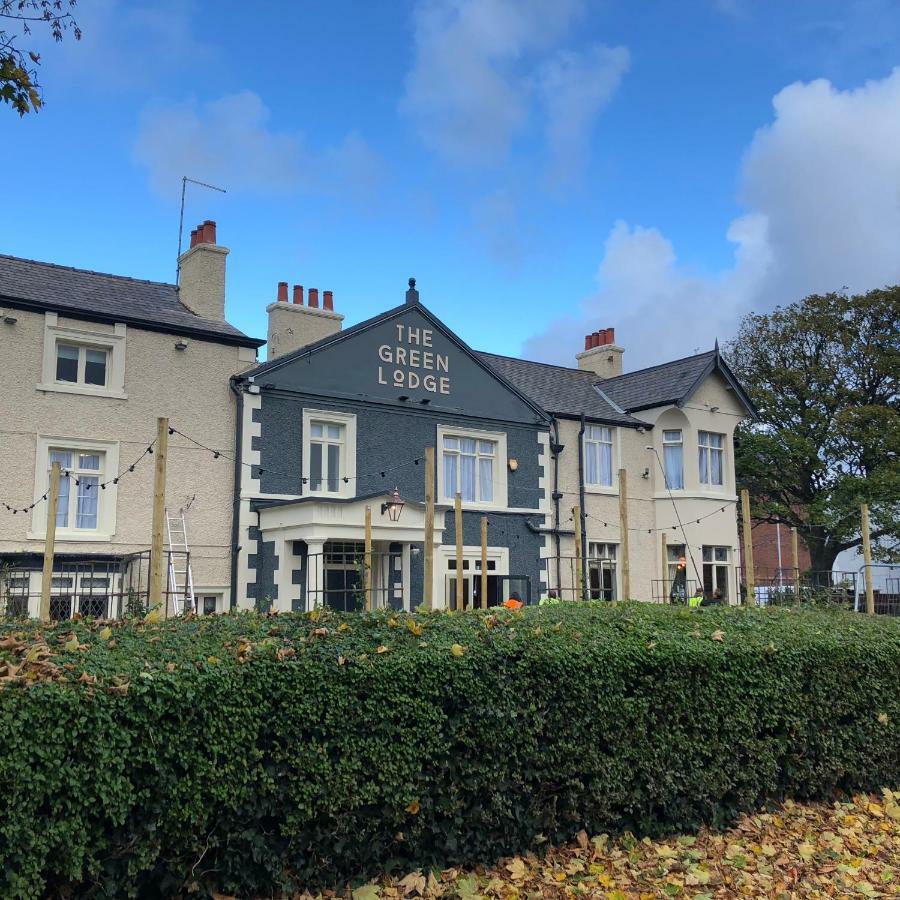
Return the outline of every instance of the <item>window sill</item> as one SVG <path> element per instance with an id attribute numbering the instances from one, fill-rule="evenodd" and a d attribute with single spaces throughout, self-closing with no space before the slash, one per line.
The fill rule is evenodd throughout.
<path id="1" fill-rule="evenodd" d="M 57 529 L 55 536 L 55 542 L 110 542 L 113 537 L 113 533 L 102 533 L 94 531 L 80 531 L 68 529 Z M 26 538 L 30 540 L 46 541 L 46 532 L 36 532 L 29 530 L 26 534 Z"/>
<path id="2" fill-rule="evenodd" d="M 584 490 L 586 494 L 592 494 L 614 496 L 618 496 L 618 490 L 616 487 L 596 484 L 586 484 L 584 486 Z"/>
<path id="3" fill-rule="evenodd" d="M 463 511 L 470 510 L 482 510 L 503 511 L 507 510 L 507 505 L 496 502 L 492 502 L 472 501 L 462 500 L 461 505 Z M 451 509 L 455 507 L 455 498 L 443 498 L 445 499 L 436 501 L 436 505 L 442 505 Z M 533 512 L 538 513 L 537 508 Z"/>
<path id="4" fill-rule="evenodd" d="M 116 399 L 128 399 L 127 394 L 123 391 L 118 391 L 105 388 L 101 388 L 93 389 L 88 386 L 77 384 L 55 384 L 39 383 L 36 387 L 37 390 L 45 392 L 55 392 L 97 397 Z"/>
<path id="5" fill-rule="evenodd" d="M 724 487 L 718 490 L 676 489 L 658 491 L 653 494 L 653 499 L 658 500 L 666 500 L 670 499 L 670 495 L 677 499 L 710 499 L 718 501 L 736 502 L 737 497 Z"/>

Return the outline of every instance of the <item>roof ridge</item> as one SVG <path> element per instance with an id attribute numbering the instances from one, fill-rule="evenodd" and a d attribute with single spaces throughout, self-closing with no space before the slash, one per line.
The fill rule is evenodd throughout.
<path id="1" fill-rule="evenodd" d="M 521 362 L 550 368 L 559 369 L 576 374 L 591 376 L 595 378 L 600 378 L 595 373 L 574 367 L 565 366 L 503 354 L 494 353 L 487 351 L 483 351 L 477 350 L 476 353 L 485 356 L 489 356 Z"/>
<path id="2" fill-rule="evenodd" d="M 142 279 L 124 275 L 87 269 L 23 257 L 0 253 L 0 259 L 19 261 L 51 268 L 110 278 L 138 283 L 169 287 L 177 291 L 178 286 L 172 283 L 147 279 Z"/>
<path id="3" fill-rule="evenodd" d="M 709 350 L 696 354 L 691 354 L 687 356 L 671 360 L 651 366 L 618 375 L 611 378 L 602 379 L 600 383 L 607 384 L 635 375 L 642 374 L 658 369 L 673 365 L 685 361 L 715 354 L 716 350 Z"/>

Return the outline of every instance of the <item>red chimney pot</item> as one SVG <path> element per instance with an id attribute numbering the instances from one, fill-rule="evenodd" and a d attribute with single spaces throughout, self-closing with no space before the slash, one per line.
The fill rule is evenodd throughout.
<path id="1" fill-rule="evenodd" d="M 308 291 L 308 304 L 310 308 L 319 308 L 319 298 L 318 293 L 319 293 L 317 288 L 310 288 Z"/>
<path id="2" fill-rule="evenodd" d="M 197 229 L 193 229 L 190 234 L 190 248 L 196 247 L 197 239 Z"/>
<path id="3" fill-rule="evenodd" d="M 304 289 L 302 285 L 293 285 L 293 304 L 302 306 L 304 302 L 303 295 Z"/>
<path id="4" fill-rule="evenodd" d="M 277 302 L 287 302 L 288 298 L 288 286 L 287 282 L 279 282 L 277 292 Z"/>
<path id="5" fill-rule="evenodd" d="M 216 223 L 212 220 L 205 220 L 202 225 L 203 240 L 205 243 L 216 244 Z"/>
<path id="6" fill-rule="evenodd" d="M 607 343 L 611 344 L 615 344 L 615 328 L 607 328 L 607 336 L 608 338 Z"/>
<path id="7" fill-rule="evenodd" d="M 591 349 L 592 343 L 592 334 L 586 334 L 584 341 L 584 351 Z"/>
<path id="8" fill-rule="evenodd" d="M 333 292 L 329 290 L 323 292 L 323 306 L 325 310 L 333 311 Z"/>
<path id="9" fill-rule="evenodd" d="M 598 331 L 592 332 L 592 348 L 595 348 L 601 345 L 602 341 L 602 334 Z"/>

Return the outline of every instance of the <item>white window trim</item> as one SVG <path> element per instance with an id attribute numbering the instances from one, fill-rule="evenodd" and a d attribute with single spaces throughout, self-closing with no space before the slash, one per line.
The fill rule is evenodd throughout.
<path id="1" fill-rule="evenodd" d="M 302 423 L 303 436 L 302 441 L 302 476 L 304 480 L 301 493 L 326 499 L 331 498 L 353 498 L 356 494 L 356 452 L 357 420 L 355 414 L 308 408 L 304 408 Z M 343 426 L 345 430 L 343 456 L 341 461 L 343 473 L 338 482 L 338 491 L 312 490 L 310 478 L 310 466 L 311 424 L 314 420 Z M 345 476 L 349 481 L 344 481 Z"/>
<path id="2" fill-rule="evenodd" d="M 507 507 L 508 499 L 508 489 L 507 470 L 508 466 L 507 443 L 507 436 L 505 432 L 487 431 L 449 425 L 437 425 L 437 436 L 438 455 L 437 464 L 437 503 L 452 503 L 454 499 L 445 497 L 444 488 L 444 437 L 461 437 L 494 442 L 497 448 L 495 462 L 493 469 L 493 501 L 471 501 L 463 499 L 462 506 L 466 509 L 498 509 Z"/>
<path id="3" fill-rule="evenodd" d="M 583 480 L 585 493 L 618 496 L 619 492 L 618 483 L 618 472 L 621 467 L 618 462 L 621 458 L 621 429 L 615 426 L 598 423 L 585 423 L 599 427 L 605 427 L 611 429 L 612 445 L 612 455 L 611 466 L 612 470 L 611 485 L 594 484 L 587 481 L 586 451 L 587 431 L 582 437 Z"/>
<path id="4" fill-rule="evenodd" d="M 65 393 L 119 399 L 127 399 L 124 382 L 125 370 L 126 325 L 116 322 L 113 332 L 100 332 L 78 327 L 58 325 L 58 314 L 47 312 L 45 318 L 42 370 L 42 381 L 36 386 L 39 391 Z M 108 351 L 107 370 L 107 382 L 105 386 L 99 386 L 56 381 L 57 347 L 58 343 L 69 343 Z"/>
<path id="5" fill-rule="evenodd" d="M 442 545 L 435 548 L 434 581 L 435 585 L 434 598 L 440 602 L 446 602 L 446 587 L 448 580 L 447 576 L 454 573 L 450 568 L 450 561 L 456 559 L 456 550 L 454 546 Z M 489 571 L 489 575 L 509 576 L 509 548 L 505 547 L 487 546 L 487 560 L 496 562 L 496 569 Z M 465 545 L 463 549 L 463 560 L 476 561 L 480 564 L 481 556 L 481 548 Z M 474 577 L 480 576 L 480 569 L 475 569 L 473 565 L 468 574 Z M 451 429 L 452 433 L 456 433 L 456 429 Z M 440 608 L 449 608 L 449 606 L 440 606 Z"/>
<path id="6" fill-rule="evenodd" d="M 97 451 L 104 454 L 104 464 L 100 479 L 107 482 L 119 472 L 119 442 L 76 438 L 68 436 L 55 436 L 38 434 L 35 466 L 34 501 L 37 505 L 33 508 L 31 530 L 27 534 L 28 539 L 45 540 L 46 535 L 48 502 L 40 500 L 48 490 L 49 454 L 51 448 L 90 451 Z M 99 504 L 97 529 L 91 530 L 57 527 L 56 541 L 87 542 L 107 542 L 112 540 L 116 528 L 117 485 L 110 483 L 101 493 Z"/>

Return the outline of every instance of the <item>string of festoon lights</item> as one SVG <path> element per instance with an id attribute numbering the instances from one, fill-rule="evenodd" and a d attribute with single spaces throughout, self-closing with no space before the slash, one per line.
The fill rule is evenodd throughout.
<path id="1" fill-rule="evenodd" d="M 631 527 L 627 529 L 629 532 L 650 534 L 663 532 L 676 531 L 683 526 L 687 526 L 697 524 L 706 519 L 724 512 L 729 508 L 728 505 L 724 505 L 706 514 L 695 519 L 688 520 L 680 524 L 674 524 L 670 526 L 663 526 L 651 528 Z M 603 527 L 620 527 L 615 523 L 611 523 L 601 518 L 587 513 L 583 513 L 584 518 L 588 518 L 601 523 Z M 574 521 L 574 517 L 570 516 L 567 521 Z"/>
<path id="2" fill-rule="evenodd" d="M 97 484 L 96 488 L 101 491 L 106 490 L 109 485 L 117 485 L 122 478 L 133 472 L 145 457 L 153 454 L 156 439 L 153 439 L 135 460 L 111 478 Z M 26 514 L 30 512 L 41 503 L 47 501 L 49 497 L 49 484 L 47 491 L 29 505 L 17 507 L 0 500 L 0 504 L 5 510 L 13 515 L 20 513 Z M 76 486 L 82 486 L 82 480 L 85 491 L 91 491 L 95 486 L 92 482 L 76 477 L 67 469 L 62 469 L 59 477 L 73 481 Z"/>
<path id="3" fill-rule="evenodd" d="M 367 473 L 341 476 L 341 480 L 346 484 L 353 480 L 357 480 L 379 477 L 385 479 L 387 475 L 401 469 L 417 466 L 426 458 L 422 456 L 393 466 L 381 468 Z M 215 460 L 222 459 L 234 462 L 235 458 L 227 453 L 205 444 L 173 426 L 169 426 L 169 435 L 177 435 L 212 455 Z M 250 469 L 252 474 L 258 475 L 267 474 L 275 474 L 296 480 L 297 471 L 284 471 L 268 465 L 246 462 L 242 460 L 241 465 Z M 300 482 L 305 485 L 309 483 L 309 477 L 303 476 Z"/>

